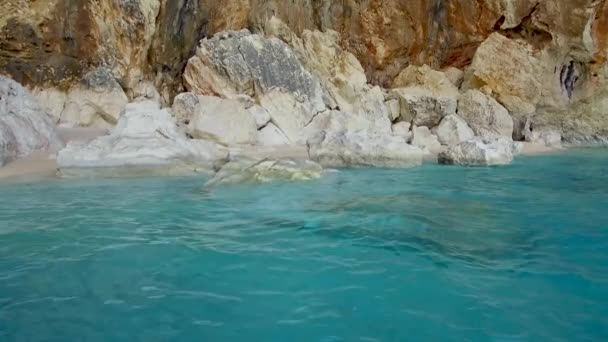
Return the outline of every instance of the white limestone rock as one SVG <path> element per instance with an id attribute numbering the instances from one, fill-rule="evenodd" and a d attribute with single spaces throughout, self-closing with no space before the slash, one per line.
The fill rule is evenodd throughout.
<path id="1" fill-rule="evenodd" d="M 239 101 L 210 96 L 199 96 L 199 103 L 187 129 L 188 133 L 196 139 L 205 139 L 224 144 L 254 144 L 257 140 L 257 128 L 255 120 Z"/>
<path id="2" fill-rule="evenodd" d="M 308 143 L 310 158 L 325 167 L 380 167 L 403 168 L 416 166 L 422 164 L 424 154 L 422 150 L 417 147 L 410 145 L 401 137 L 375 134 L 365 130 L 355 131 L 343 131 L 325 131 L 310 139 Z"/>
<path id="3" fill-rule="evenodd" d="M 112 74 L 110 70 L 103 68 L 98 68 L 85 75 L 79 84 L 70 89 L 65 103 L 65 107 L 61 115 L 60 123 L 69 123 L 78 126 L 105 128 L 110 127 L 115 125 L 128 102 L 128 98 L 121 87 Z"/>
<path id="4" fill-rule="evenodd" d="M 552 147 L 557 147 L 561 146 L 562 142 L 562 135 L 559 131 L 550 129 L 536 129 L 531 131 L 526 135 L 525 139 L 527 142 L 544 144 L 545 146 Z"/>
<path id="5" fill-rule="evenodd" d="M 51 150 L 60 148 L 62 143 L 58 136 L 50 116 L 44 111 L 32 95 L 18 83 L 10 79 L 0 76 L 0 166 L 21 157 L 26 156 L 37 150 Z"/>
<path id="6" fill-rule="evenodd" d="M 473 138 L 475 134 L 465 121 L 456 115 L 450 115 L 443 118 L 439 126 L 433 129 L 433 132 L 437 135 L 439 142 L 443 145 L 449 146 L 456 145 L 460 143 Z"/>
<path id="7" fill-rule="evenodd" d="M 142 102 L 127 105 L 125 112 L 110 135 L 100 137 L 88 142 L 73 142 L 58 153 L 57 162 L 63 175 L 100 174 L 108 175 L 137 172 L 141 170 L 158 170 L 163 173 L 190 173 L 199 170 L 209 171 L 219 162 L 226 160 L 228 154 L 212 142 L 204 141 L 189 140 L 178 130 L 174 120 L 168 110 L 161 110 L 155 101 Z"/>
<path id="8" fill-rule="evenodd" d="M 408 88 L 398 88 L 391 91 L 390 97 L 400 100 L 400 112 L 401 120 L 411 122 L 415 125 L 420 126 L 434 127 L 439 124 L 443 117 L 455 114 L 457 106 L 457 97 L 449 92 L 449 94 L 435 93 L 429 90 L 417 87 L 412 87 Z"/>
<path id="9" fill-rule="evenodd" d="M 414 126 L 412 130 L 412 137 L 411 144 L 415 146 L 419 147 L 424 150 L 430 154 L 435 155 L 439 154 L 443 149 L 436 135 L 434 135 L 428 127 L 422 126 Z"/>
<path id="10" fill-rule="evenodd" d="M 285 135 L 277 126 L 272 123 L 268 123 L 267 125 L 258 131 L 258 143 L 263 146 L 269 146 L 286 145 L 291 144 L 289 140 Z"/>
<path id="11" fill-rule="evenodd" d="M 403 137 L 406 142 L 410 141 L 412 137 L 411 124 L 408 122 L 402 121 L 392 125 L 392 129 L 393 135 Z"/>
<path id="12" fill-rule="evenodd" d="M 512 140 L 514 128 L 513 120 L 506 109 L 494 99 L 477 90 L 469 90 L 460 96 L 458 103 L 458 116 L 462 118 L 472 129 L 477 136 L 487 138 L 504 137 Z"/>
<path id="13" fill-rule="evenodd" d="M 256 105 L 252 105 L 251 107 L 247 109 L 254 119 L 257 127 L 257 129 L 261 129 L 267 125 L 272 119 L 270 115 L 267 110 L 260 106 Z"/>
<path id="14" fill-rule="evenodd" d="M 439 163 L 446 164 L 469 166 L 485 166 L 508 165 L 512 163 L 514 154 L 513 142 L 505 138 L 483 138 L 477 137 L 461 143 L 457 145 L 450 146 L 447 150 L 439 154 Z"/>
<path id="15" fill-rule="evenodd" d="M 179 125 L 187 126 L 190 122 L 196 111 L 199 104 L 199 99 L 197 95 L 193 93 L 187 92 L 176 95 L 174 99 L 171 111 L 176 120 Z"/>

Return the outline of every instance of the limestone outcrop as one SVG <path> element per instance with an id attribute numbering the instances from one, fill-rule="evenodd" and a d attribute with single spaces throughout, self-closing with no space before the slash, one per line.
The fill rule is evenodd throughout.
<path id="1" fill-rule="evenodd" d="M 513 143 L 505 138 L 481 138 L 477 137 L 450 147 L 445 151 L 439 154 L 439 162 L 443 164 L 447 164 L 469 166 L 489 166 L 506 165 L 511 164 L 513 157 Z"/>
<path id="2" fill-rule="evenodd" d="M 513 133 L 513 120 L 508 111 L 493 98 L 484 94 L 477 90 L 469 90 L 461 95 L 458 102 L 458 116 L 462 118 L 473 130 L 477 136 L 488 138 L 497 137 L 505 137 L 511 140 Z"/>
<path id="3" fill-rule="evenodd" d="M 0 71 L 28 87 L 57 124 L 110 128 L 120 122 L 128 102 L 154 103 L 171 109 L 179 130 L 185 131 L 193 144 L 209 139 L 229 147 L 242 144 L 263 147 L 306 145 L 317 154 L 345 160 L 342 165 L 386 165 L 419 153 L 416 144 L 434 156 L 446 146 L 458 146 L 472 139 L 471 133 L 489 141 L 496 138 L 536 141 L 542 144 L 568 143 L 589 144 L 608 143 L 608 29 L 608 0 L 553 1 L 521 0 L 379 1 L 347 2 L 299 0 L 288 2 L 274 0 L 182 1 L 154 0 L 97 1 L 45 0 L 36 1 L 8 0 L 0 3 Z M 374 160 L 372 152 L 386 156 Z"/>
<path id="4" fill-rule="evenodd" d="M 58 149 L 62 144 L 56 132 L 50 116 L 41 108 L 33 96 L 17 82 L 0 76 L 0 166 L 38 150 Z"/>
<path id="5" fill-rule="evenodd" d="M 200 139 L 205 139 L 228 145 L 233 144 L 254 144 L 257 140 L 257 128 L 256 123 L 253 117 L 244 107 L 239 101 L 210 96 L 199 96 L 197 105 L 194 114 L 187 127 L 187 131 L 193 138 Z"/>
<path id="6" fill-rule="evenodd" d="M 450 115 L 443 118 L 440 124 L 434 131 L 439 141 L 443 145 L 452 146 L 473 138 L 475 134 L 469 126 L 463 119 L 456 115 Z"/>
<path id="7" fill-rule="evenodd" d="M 211 171 L 217 163 L 221 163 L 227 159 L 228 153 L 212 142 L 200 140 L 190 140 L 178 131 L 175 121 L 167 110 L 161 110 L 155 101 L 128 104 L 124 114 L 110 135 L 100 137 L 90 142 L 73 142 L 58 153 L 57 160 L 62 175 L 78 175 L 97 174 L 112 175 L 116 174 L 148 172 L 167 174 L 177 174 L 192 173 L 198 171 Z"/>

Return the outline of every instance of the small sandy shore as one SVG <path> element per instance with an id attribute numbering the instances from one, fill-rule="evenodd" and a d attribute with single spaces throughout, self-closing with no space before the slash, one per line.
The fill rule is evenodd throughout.
<path id="1" fill-rule="evenodd" d="M 522 142 L 523 147 L 521 153 L 522 156 L 532 156 L 549 154 L 558 153 L 566 150 L 566 147 L 550 147 L 540 143 L 536 143 Z"/>
<path id="2" fill-rule="evenodd" d="M 40 180 L 57 178 L 57 165 L 55 159 L 56 151 L 38 151 L 26 157 L 12 162 L 0 168 L 0 182 L 24 182 Z M 57 130 L 60 137 L 66 144 L 73 141 L 89 141 L 99 136 L 105 135 L 109 132 L 105 129 L 89 128 L 58 128 Z"/>
<path id="3" fill-rule="evenodd" d="M 54 151 L 48 152 L 38 151 L 26 157 L 12 162 L 0 168 L 0 182 L 25 182 L 58 178 L 57 171 L 57 165 L 55 159 L 56 154 Z M 300 146 L 284 148 L 273 147 L 263 148 L 257 148 L 240 146 L 231 151 L 234 155 L 242 155 L 261 158 L 283 157 L 307 159 L 308 155 L 305 146 Z M 59 128 L 58 132 L 62 140 L 66 143 L 74 141 L 88 141 L 108 133 L 106 129 L 80 128 Z M 558 148 L 548 147 L 542 144 L 532 143 L 523 143 L 521 155 L 526 156 L 531 156 L 558 153 L 565 150 L 565 148 Z"/>

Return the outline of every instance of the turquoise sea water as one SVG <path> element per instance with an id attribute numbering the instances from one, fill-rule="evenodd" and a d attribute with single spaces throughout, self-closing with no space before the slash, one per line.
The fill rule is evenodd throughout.
<path id="1" fill-rule="evenodd" d="M 558 155 L 520 159 L 511 167 L 474 169 L 431 165 L 409 170 L 347 170 L 309 183 L 233 186 L 202 190 L 203 178 L 116 179 L 0 185 L 0 341 L 478 341 L 608 341 L 608 150 L 587 150 Z"/>

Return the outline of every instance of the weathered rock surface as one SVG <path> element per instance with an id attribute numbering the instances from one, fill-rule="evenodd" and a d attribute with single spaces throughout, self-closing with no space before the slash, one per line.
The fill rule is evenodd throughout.
<path id="1" fill-rule="evenodd" d="M 257 140 L 257 128 L 255 120 L 239 101 L 235 100 L 224 99 L 212 96 L 199 96 L 199 101 L 194 114 L 188 126 L 187 130 L 190 135 L 196 139 L 205 139 L 214 141 L 224 144 L 254 144 Z"/>
<path id="2" fill-rule="evenodd" d="M 410 167 L 422 164 L 424 153 L 420 148 L 407 144 L 403 137 L 387 135 L 375 135 L 363 130 L 364 131 L 326 131 L 310 139 L 308 144 L 310 158 L 326 167 L 388 167 L 393 168 Z"/>
<path id="3" fill-rule="evenodd" d="M 408 122 L 402 121 L 392 125 L 392 131 L 393 135 L 403 137 L 408 143 L 411 139 L 412 133 L 411 128 L 411 124 Z"/>
<path id="4" fill-rule="evenodd" d="M 412 130 L 412 137 L 411 144 L 418 147 L 422 148 L 426 152 L 433 155 L 440 153 L 443 149 L 439 141 L 437 136 L 433 134 L 429 128 L 424 126 L 414 126 Z"/>
<path id="5" fill-rule="evenodd" d="M 526 136 L 526 140 L 527 142 L 544 144 L 545 146 L 554 147 L 562 145 L 562 136 L 560 132 L 556 130 L 548 129 L 539 129 L 541 130 L 536 130 L 529 132 Z"/>
<path id="6" fill-rule="evenodd" d="M 120 85 L 116 80 L 109 69 L 99 68 L 86 74 L 79 84 L 75 86 L 69 91 L 66 99 L 65 106 L 60 118 L 60 123 L 66 123 L 78 126 L 93 127 L 109 127 L 115 125 L 129 100 Z"/>
<path id="7" fill-rule="evenodd" d="M 45 112 L 41 108 L 33 96 L 18 83 L 0 75 L 0 166 L 16 159 L 27 155 L 37 150 L 61 148 L 61 142 L 56 132 L 50 116 Z"/>
<path id="8" fill-rule="evenodd" d="M 481 138 L 477 137 L 461 143 L 457 145 L 450 146 L 447 150 L 439 154 L 439 163 L 446 164 L 470 166 L 485 166 L 506 165 L 511 164 L 513 157 L 513 142 L 505 138 Z"/>
<path id="9" fill-rule="evenodd" d="M 272 123 L 268 123 L 268 124 L 258 131 L 258 143 L 263 146 L 267 146 L 286 145 L 290 144 L 290 140 L 285 135 L 276 125 Z"/>
<path id="10" fill-rule="evenodd" d="M 503 137 L 511 139 L 513 134 L 513 121 L 507 110 L 491 97 L 488 96 L 477 90 L 469 90 L 460 96 L 458 103 L 458 115 L 472 128 L 476 135 L 487 138 L 498 137 Z"/>
<path id="11" fill-rule="evenodd" d="M 392 86 L 394 88 L 399 88 L 416 87 L 428 90 L 435 94 L 440 94 L 445 96 L 458 97 L 459 93 L 457 87 L 444 72 L 431 69 L 428 65 L 426 65 L 419 67 L 412 65 L 402 71 L 394 80 Z"/>
<path id="12" fill-rule="evenodd" d="M 409 88 L 401 88 L 393 89 L 389 96 L 398 99 L 400 103 L 400 116 L 403 121 L 411 122 L 415 125 L 420 126 L 434 127 L 439 124 L 443 117 L 455 114 L 457 106 L 457 96 L 452 96 L 455 94 L 443 94 L 419 87 L 411 87 Z"/>
<path id="13" fill-rule="evenodd" d="M 321 178 L 324 171 L 320 164 L 307 160 L 301 160 L 283 159 L 277 160 L 267 159 L 259 160 L 237 159 L 226 164 L 206 183 L 206 186 L 212 186 L 229 184 L 248 183 L 268 183 L 278 181 L 308 181 Z"/>
<path id="14" fill-rule="evenodd" d="M 325 107 L 323 102 L 321 87 L 318 80 L 314 78 L 310 72 L 305 69 L 289 46 L 279 39 L 268 39 L 245 30 L 244 31 L 219 33 L 212 38 L 203 40 L 194 57 L 190 59 L 184 73 L 184 79 L 186 87 L 196 94 L 221 96 L 229 98 L 241 94 L 257 97 L 261 96 L 275 89 L 280 89 L 286 92 L 297 95 L 302 101 L 307 100 L 315 106 Z"/>
<path id="15" fill-rule="evenodd" d="M 473 131 L 465 121 L 456 115 L 450 115 L 443 118 L 439 126 L 433 130 L 436 135 L 439 141 L 443 145 L 452 146 L 473 138 L 475 135 Z"/>
<path id="16" fill-rule="evenodd" d="M 514 121 L 514 138 L 524 139 L 526 124 L 536 127 L 556 127 L 566 142 L 602 142 L 608 138 L 608 121 L 605 116 L 608 84 L 608 5 L 606 0 L 535 0 L 363 1 L 297 0 L 288 2 L 275 0 L 206 0 L 184 1 L 152 0 L 36 0 L 5 0 L 0 3 L 0 73 L 9 75 L 45 98 L 44 107 L 58 122 L 66 106 L 67 91 L 76 87 L 86 74 L 101 67 L 109 69 L 129 99 L 159 100 L 166 106 L 176 94 L 183 91 L 182 72 L 195 50 L 202 67 L 188 76 L 206 90 L 205 82 L 212 84 L 210 95 L 219 89 L 224 97 L 246 93 L 259 104 L 261 96 L 280 90 L 290 95 L 306 112 L 305 118 L 312 119 L 329 109 L 365 116 L 387 115 L 389 123 L 380 125 L 390 133 L 390 121 L 396 121 L 394 108 L 413 118 L 411 106 L 380 101 L 376 90 L 368 84 L 390 86 L 397 77 L 410 87 L 426 88 L 440 74 L 419 71 L 426 67 L 405 67 L 426 64 L 442 73 L 456 87 L 462 82 L 458 70 L 468 70 L 462 86 L 466 89 L 490 89 L 486 94 L 493 97 L 509 111 Z M 419 97 L 420 119 L 414 124 L 434 127 L 443 118 Z M 295 129 L 284 128 L 276 122 L 292 142 L 303 142 L 307 137 L 294 132 L 306 130 L 310 121 L 298 119 Z M 271 39 L 238 31 L 245 28 L 277 38 Z M 114 115 L 90 125 L 112 124 Z M 158 94 L 147 85 L 153 82 Z M 287 115 L 275 110 L 277 117 Z M 215 37 L 214 33 L 231 30 Z M 199 53 L 205 49 L 212 54 Z"/>
<path id="17" fill-rule="evenodd" d="M 174 116 L 178 124 L 178 125 L 187 126 L 190 122 L 196 111 L 199 105 L 199 99 L 198 95 L 188 92 L 184 93 L 180 93 L 174 98 L 173 103 L 171 110 L 172 115 Z"/>
<path id="18" fill-rule="evenodd" d="M 161 110 L 156 102 L 140 102 L 127 105 L 125 113 L 110 135 L 100 137 L 90 142 L 71 143 L 57 154 L 57 162 L 63 175 L 84 174 L 105 174 L 110 175 L 117 174 L 149 171 L 165 173 L 190 173 L 200 170 L 211 170 L 215 164 L 226 159 L 228 154 L 217 147 L 214 143 L 200 140 L 189 140 L 178 131 L 174 120 L 168 110 Z"/>

